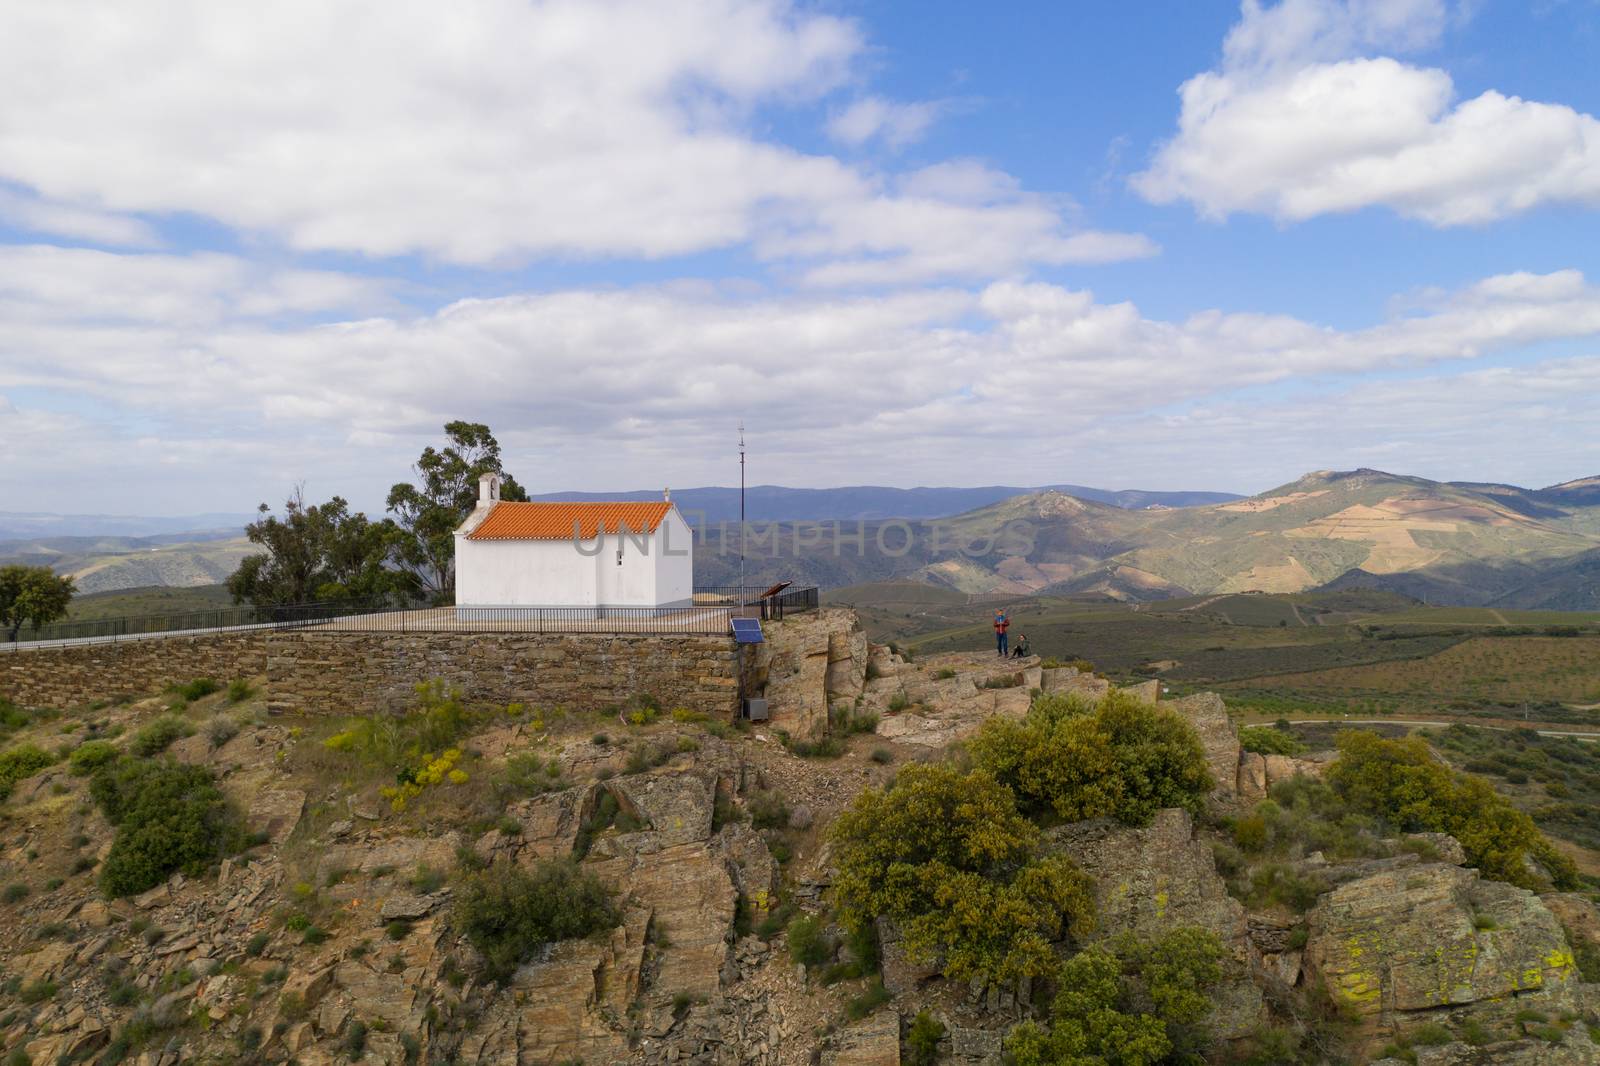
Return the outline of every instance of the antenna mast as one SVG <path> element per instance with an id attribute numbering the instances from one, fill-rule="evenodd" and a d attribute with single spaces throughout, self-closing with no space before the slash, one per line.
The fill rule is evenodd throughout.
<path id="1" fill-rule="evenodd" d="M 739 548 L 739 581 L 741 606 L 744 600 L 745 542 L 745 523 L 746 519 L 745 502 L 745 450 L 744 427 L 742 420 L 739 424 L 740 491 Z"/>

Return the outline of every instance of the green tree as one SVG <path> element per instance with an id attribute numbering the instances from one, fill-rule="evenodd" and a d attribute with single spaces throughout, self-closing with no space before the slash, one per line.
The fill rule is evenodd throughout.
<path id="1" fill-rule="evenodd" d="M 0 567 L 0 625 L 5 626 L 9 641 L 16 642 L 24 625 L 41 627 L 64 617 L 75 590 L 73 578 L 58 576 L 47 566 L 34 567 L 11 565 Z"/>
<path id="2" fill-rule="evenodd" d="M 245 558 L 226 584 L 234 601 L 265 605 L 406 595 L 415 591 L 415 580 L 409 572 L 394 565 L 403 538 L 400 529 L 389 518 L 375 523 L 361 513 L 351 513 L 347 501 L 337 496 L 322 505 L 307 504 L 298 488 L 285 504 L 283 517 L 271 514 L 266 503 L 258 508 L 263 517 L 246 527 L 248 538 L 268 551 Z"/>
<path id="3" fill-rule="evenodd" d="M 1469 859 L 1485 876 L 1535 890 L 1545 887 L 1526 861 L 1531 858 L 1544 866 L 1556 888 L 1572 888 L 1578 884 L 1577 870 L 1571 860 L 1555 850 L 1531 819 L 1481 779 L 1458 774 L 1434 756 L 1423 738 L 1414 736 L 1391 740 L 1363 730 L 1347 730 L 1338 737 L 1340 756 L 1328 770 L 1328 783 L 1351 806 L 1381 818 L 1402 831 L 1438 831 L 1456 836 Z"/>
<path id="4" fill-rule="evenodd" d="M 1097 945 L 1083 950 L 1061 966 L 1048 1028 L 1027 1021 L 1011 1031 L 1005 1045 L 1017 1066 L 1145 1066 L 1174 1061 L 1198 1061 L 1193 1054 L 1205 1043 L 1205 1031 L 1199 1024 L 1211 1007 L 1208 992 L 1221 978 L 1222 945 L 1214 933 L 1196 928 L 1179 928 L 1155 940 L 1143 941 L 1123 937 L 1115 946 Z"/>
<path id="5" fill-rule="evenodd" d="M 396 483 L 389 492 L 386 505 L 403 531 L 399 557 L 426 589 L 442 600 L 454 593 L 454 532 L 477 505 L 479 478 L 487 472 L 501 476 L 501 499 L 524 502 L 528 496 L 519 484 L 503 471 L 499 444 L 485 424 L 452 421 L 443 426 L 449 443 L 441 449 L 426 446 L 414 467 L 417 483 Z"/>
<path id="6" fill-rule="evenodd" d="M 1066 821 L 1111 816 L 1131 825 L 1145 825 L 1159 808 L 1182 807 L 1197 813 L 1212 785 L 1203 747 L 1193 729 L 1175 713 L 1114 691 L 1095 704 L 1074 696 L 1040 695 L 1022 721 L 991 717 L 968 745 L 975 765 L 1015 791 L 1023 810 L 1033 813 L 1051 812 Z"/>
<path id="7" fill-rule="evenodd" d="M 833 885 L 842 920 L 856 930 L 879 917 L 891 918 L 900 929 L 907 952 L 923 960 L 941 959 L 944 973 L 954 979 L 1002 980 L 1053 973 L 1057 961 L 1050 945 L 1068 932 L 1081 936 L 1092 924 L 1092 883 L 1066 857 L 1037 858 L 1038 829 L 1017 812 L 1011 791 L 980 770 L 965 774 L 945 765 L 905 767 L 887 791 L 867 790 L 838 818 L 832 831 L 839 873 Z"/>

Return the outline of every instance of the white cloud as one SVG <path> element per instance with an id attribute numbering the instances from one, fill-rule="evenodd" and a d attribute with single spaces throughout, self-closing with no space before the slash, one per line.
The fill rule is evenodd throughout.
<path id="1" fill-rule="evenodd" d="M 58 3 L 7 5 L 0 14 L 0 179 L 37 193 L 32 213 L 55 212 L 53 227 L 110 242 L 141 239 L 141 221 L 188 212 L 299 251 L 344 251 L 382 258 L 416 253 L 453 262 L 494 266 L 541 257 L 666 257 L 748 245 L 775 228 L 827 229 L 880 210 L 917 215 L 938 204 L 897 205 L 893 179 L 762 139 L 765 107 L 815 106 L 849 79 L 865 45 L 855 23 L 777 0 L 709 0 L 681 5 L 642 0 L 470 0 L 448 5 L 371 0 L 284 0 L 270 4 L 177 0 L 131 16 L 111 0 L 62 0 Z M 1021 214 L 1008 204 L 971 206 L 962 213 L 1020 235 L 1022 247 L 1002 267 L 1073 259 L 1060 215 L 1040 201 Z M 992 268 L 994 253 L 984 250 L 965 263 L 947 234 L 900 226 L 885 251 L 905 258 L 893 277 L 972 277 Z M 895 104 L 868 97 L 839 118 L 843 136 L 905 143 L 930 121 L 935 104 Z M 1097 238 L 1086 238 L 1096 260 L 1116 252 Z"/>
<path id="2" fill-rule="evenodd" d="M 1178 134 L 1159 148 L 1150 167 L 1132 180 L 1136 190 L 1155 203 L 1188 200 L 1210 218 L 1248 210 L 1288 222 L 1379 205 L 1438 226 L 1487 222 L 1548 204 L 1600 205 L 1600 121 L 1564 105 L 1529 101 L 1491 90 L 1459 102 L 1450 75 L 1363 52 L 1412 50 L 1436 42 L 1447 14 L 1438 0 L 1377 1 L 1290 0 L 1269 10 L 1250 0 L 1225 44 L 1222 68 L 1197 75 L 1182 86 Z"/>
<path id="3" fill-rule="evenodd" d="M 332 479 L 323 489 L 372 500 L 449 417 L 487 421 L 501 433 L 518 476 L 546 488 L 723 482 L 729 430 L 742 417 L 762 442 L 761 480 L 809 483 L 1057 481 L 1085 468 L 1148 483 L 1224 450 L 1202 413 L 1146 438 L 1144 426 L 1191 402 L 1236 411 L 1240 391 L 1457 363 L 1525 349 L 1543 341 L 1600 336 L 1600 288 L 1576 272 L 1492 277 L 1365 329 L 1340 331 L 1287 316 L 1209 310 L 1176 322 L 1150 318 L 1132 305 L 1045 283 L 999 282 L 979 290 L 911 289 L 891 295 L 766 297 L 684 286 L 563 292 L 465 300 L 423 316 L 351 318 L 319 325 L 252 317 L 234 297 L 273 286 L 204 257 L 107 256 L 108 263 L 73 255 L 0 262 L 0 388 L 27 417 L 38 390 L 105 413 L 88 425 L 30 431 L 29 459 L 0 474 L 0 493 L 60 482 L 88 441 L 126 466 L 139 455 L 128 440 L 167 441 L 194 476 L 214 478 L 224 496 L 270 494 L 302 477 Z M 1427 417 L 1366 422 L 1375 440 L 1404 440 L 1436 433 Z M 351 296 L 334 286 L 299 295 L 292 284 L 268 306 L 323 308 Z M 84 284 L 108 293 L 101 318 L 90 323 L 67 313 Z M 1570 408 L 1600 403 L 1600 393 L 1581 375 L 1560 396 Z M 1438 446 L 1468 466 L 1483 438 L 1449 444 Z M 234 443 L 204 470 L 205 442 L 215 435 Z M 148 472 L 121 480 L 129 492 L 150 490 Z M 1182 480 L 1212 484 L 1215 475 L 1195 464 Z M 122 439 L 120 423 L 161 426 Z M 181 479 L 161 482 L 167 492 L 190 491 Z"/>
<path id="4" fill-rule="evenodd" d="M 0 188 L 0 218 L 20 229 L 38 233 L 82 239 L 99 244 L 135 247 L 153 247 L 160 243 L 153 230 L 142 220 L 85 207 L 59 204 Z"/>
<path id="5" fill-rule="evenodd" d="M 1232 28 L 1224 42 L 1224 67 L 1234 70 L 1292 69 L 1311 62 L 1337 60 L 1369 50 L 1408 52 L 1436 45 L 1447 25 L 1449 12 L 1443 0 L 1285 0 L 1267 8 L 1258 0 L 1242 0 L 1240 22 Z"/>
<path id="6" fill-rule="evenodd" d="M 875 197 L 820 206 L 815 213 L 796 218 L 790 228 L 776 228 L 758 241 L 758 250 L 768 258 L 823 260 L 805 272 L 802 279 L 813 286 L 887 284 L 930 280 L 987 278 L 1015 273 L 1030 264 L 1104 263 L 1149 257 L 1160 252 L 1157 244 L 1140 234 L 1091 231 L 1071 232 L 1062 224 L 1058 205 L 1039 195 L 1024 192 L 1012 177 L 972 161 L 958 161 L 929 167 L 901 176 L 891 190 Z"/>
<path id="7" fill-rule="evenodd" d="M 274 268 L 235 256 L 216 253 L 126 255 L 91 249 L 71 249 L 48 245 L 0 245 L 0 312 L 17 321 L 53 321 L 72 327 L 96 323 L 152 324 L 176 328 L 276 315 L 383 309 L 392 306 L 384 281 L 335 272 Z"/>
<path id="8" fill-rule="evenodd" d="M 1192 463 L 1191 470 L 1226 469 L 1242 488 L 1260 489 L 1310 469 L 1370 466 L 1441 479 L 1495 481 L 1534 487 L 1600 472 L 1600 440 L 1592 432 L 1593 412 L 1600 399 L 1600 356 L 1592 355 L 1360 384 L 1346 390 L 1325 390 L 1270 402 L 1227 400 L 1206 403 L 1181 415 L 1142 420 L 1135 435 L 1114 424 L 1104 428 L 1106 442 L 1116 440 L 1119 457 L 1132 469 L 1158 469 L 1162 460 Z M 1484 448 L 1485 434 L 1516 441 L 1516 448 Z"/>
<path id="9" fill-rule="evenodd" d="M 898 103 L 871 95 L 855 101 L 848 107 L 830 118 L 826 127 L 831 138 L 844 144 L 858 146 L 879 137 L 891 148 L 900 148 L 919 139 L 940 114 L 941 105 L 934 102 Z"/>

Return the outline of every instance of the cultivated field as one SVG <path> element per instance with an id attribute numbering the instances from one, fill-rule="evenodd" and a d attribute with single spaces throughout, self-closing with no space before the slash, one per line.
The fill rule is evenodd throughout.
<path id="1" fill-rule="evenodd" d="M 1450 717 L 1600 728 L 1600 688 L 1600 616 L 1588 613 L 1498 611 L 1475 608 L 1429 608 L 1393 594 L 1361 590 L 1287 595 L 1237 594 L 1131 605 L 1105 599 L 969 597 L 953 590 L 882 583 L 837 590 L 829 599 L 856 605 L 872 638 L 923 653 L 990 647 L 993 608 L 1004 605 L 1012 616 L 1012 642 L 1025 633 L 1035 654 L 1066 660 L 1087 659 L 1108 676 L 1124 681 L 1157 676 L 1175 693 L 1212 689 L 1225 693 L 1232 708 L 1247 718 L 1342 716 Z"/>

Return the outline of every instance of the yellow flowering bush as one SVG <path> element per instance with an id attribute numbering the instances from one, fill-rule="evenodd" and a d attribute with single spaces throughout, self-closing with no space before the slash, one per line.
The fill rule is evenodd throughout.
<path id="1" fill-rule="evenodd" d="M 455 766 L 462 756 L 460 749 L 451 748 L 436 757 L 431 753 L 423 754 L 420 768 L 403 770 L 396 785 L 383 787 L 379 793 L 390 802 L 392 810 L 399 812 L 404 810 L 409 802 L 421 794 L 426 788 L 439 785 L 447 781 L 459 785 L 469 780 L 469 775 Z"/>

